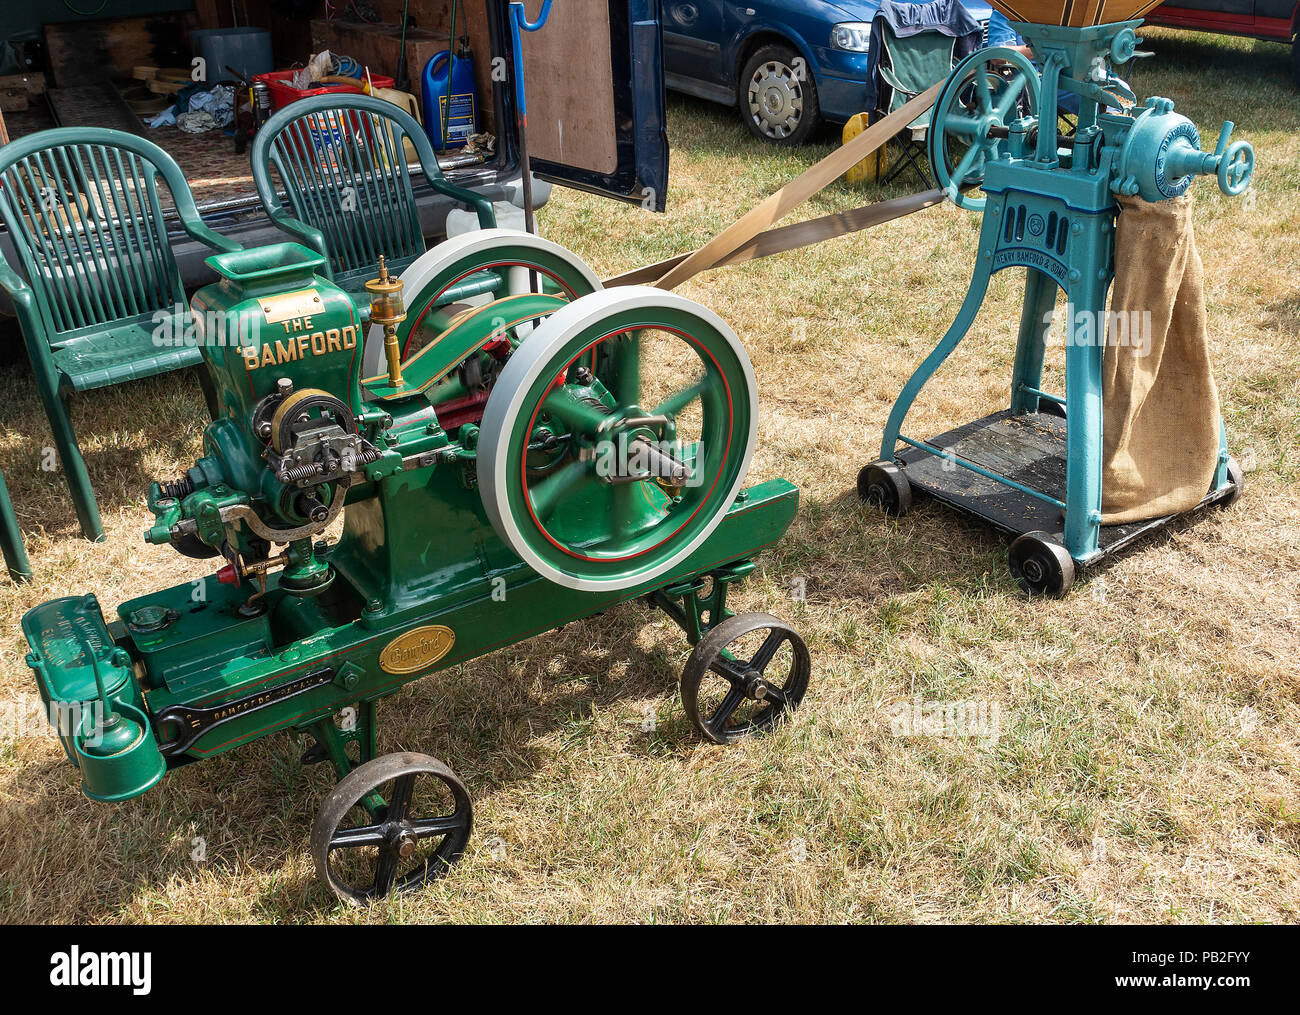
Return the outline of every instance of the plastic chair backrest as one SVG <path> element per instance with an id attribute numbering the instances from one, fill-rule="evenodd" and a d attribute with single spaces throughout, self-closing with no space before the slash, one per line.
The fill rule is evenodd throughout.
<path id="1" fill-rule="evenodd" d="M 179 167 L 161 148 L 144 139 L 112 129 L 76 127 L 44 131 L 16 140 L 0 149 L 0 216 L 14 243 L 49 336 L 129 320 L 184 304 L 184 292 L 159 201 L 157 175 L 161 173 L 187 231 L 210 234 L 199 218 L 189 187 Z M 225 250 L 235 245 L 212 234 L 203 238 Z"/>
<path id="2" fill-rule="evenodd" d="M 302 99 L 277 112 L 256 134 L 252 154 L 254 179 L 263 205 L 272 220 L 328 256 L 331 277 L 338 283 L 347 274 L 372 272 L 381 253 L 395 269 L 424 252 L 425 246 L 403 141 L 412 145 L 428 182 L 442 179 L 429 139 L 411 115 L 390 102 L 365 95 L 333 94 Z M 275 167 L 297 224 L 287 217 L 271 180 L 269 166 Z"/>

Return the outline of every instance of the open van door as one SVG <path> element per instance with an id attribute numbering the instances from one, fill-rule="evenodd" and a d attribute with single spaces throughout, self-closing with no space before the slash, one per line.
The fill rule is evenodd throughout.
<path id="1" fill-rule="evenodd" d="M 528 111 L 527 142 L 534 174 L 556 183 L 633 202 L 653 211 L 665 211 L 668 167 L 660 11 L 660 0 L 567 0 L 554 4 L 545 26 L 536 32 L 523 34 L 523 59 Z M 528 0 L 526 7 L 530 19 L 537 17 L 542 0 Z"/>

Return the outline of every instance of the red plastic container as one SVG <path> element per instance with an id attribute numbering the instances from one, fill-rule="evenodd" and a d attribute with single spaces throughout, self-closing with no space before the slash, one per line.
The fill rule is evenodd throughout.
<path id="1" fill-rule="evenodd" d="M 270 92 L 272 108 L 277 111 L 295 101 L 313 96 L 332 93 L 349 94 L 361 94 L 363 89 L 351 85 L 332 83 L 315 88 L 299 89 L 292 86 L 291 82 L 296 71 L 292 70 L 284 70 L 257 75 L 252 79 L 256 82 L 265 82 Z M 395 84 L 395 79 L 383 75 L 371 74 L 371 84 L 377 88 L 392 88 Z"/>

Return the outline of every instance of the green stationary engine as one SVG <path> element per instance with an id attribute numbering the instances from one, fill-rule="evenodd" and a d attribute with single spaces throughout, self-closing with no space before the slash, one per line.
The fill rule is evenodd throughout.
<path id="1" fill-rule="evenodd" d="M 809 652 L 795 631 L 768 614 L 734 615 L 725 607 L 729 584 L 753 570 L 752 556 L 781 537 L 795 515 L 797 491 L 782 479 L 742 490 L 757 428 L 755 379 L 743 348 L 725 322 L 679 295 L 637 287 L 605 291 L 585 263 L 552 242 L 507 230 L 485 230 L 444 243 L 392 279 L 380 263 L 367 308 L 318 275 L 323 259 L 295 243 L 212 257 L 220 281 L 197 292 L 191 305 L 221 412 L 205 431 L 201 458 L 181 476 L 151 486 L 148 540 L 215 564 L 206 578 L 128 600 L 107 618 L 92 594 L 53 600 L 23 618 L 31 665 L 46 701 L 78 719 L 60 731 L 89 796 L 116 801 L 141 794 L 168 770 L 280 731 L 308 732 L 314 740 L 303 760 L 331 762 L 342 779 L 322 807 L 311 837 L 318 872 L 341 897 L 356 900 L 415 886 L 445 870 L 463 850 L 472 822 L 467 789 L 445 765 L 419 754 L 376 756 L 375 703 L 408 681 L 641 596 L 668 612 L 695 646 L 680 683 L 686 712 L 704 737 L 722 744 L 765 729 L 800 702 L 809 678 Z"/>

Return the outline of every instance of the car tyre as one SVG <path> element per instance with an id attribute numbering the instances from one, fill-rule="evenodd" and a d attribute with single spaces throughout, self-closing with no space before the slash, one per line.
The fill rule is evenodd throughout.
<path id="1" fill-rule="evenodd" d="M 1292 44 L 1291 59 L 1291 71 L 1296 84 L 1300 87 L 1300 35 L 1298 35 Z"/>
<path id="2" fill-rule="evenodd" d="M 804 143 L 821 121 L 816 85 L 805 60 L 791 47 L 780 43 L 761 47 L 752 54 L 743 67 L 737 86 L 737 102 L 742 119 L 752 134 L 760 140 L 780 145 L 791 146 Z"/>

